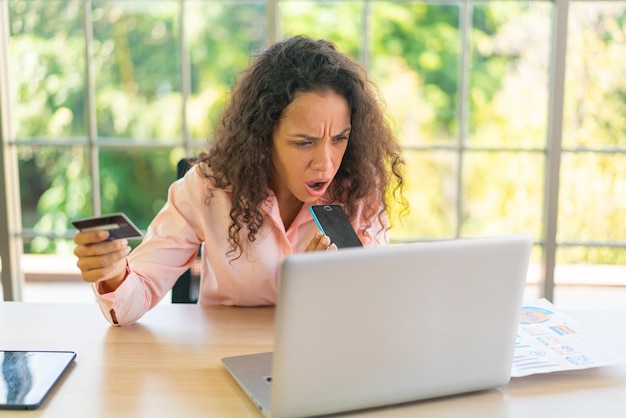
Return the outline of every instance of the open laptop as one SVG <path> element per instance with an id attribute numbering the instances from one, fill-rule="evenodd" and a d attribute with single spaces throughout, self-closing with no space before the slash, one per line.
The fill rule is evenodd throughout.
<path id="1" fill-rule="evenodd" d="M 275 351 L 225 358 L 221 361 L 265 416 L 276 418 L 314 416 L 389 405 L 493 388 L 507 383 L 510 378 L 512 360 L 532 243 L 531 235 L 473 238 L 408 244 L 379 248 L 347 248 L 335 252 L 295 254 L 284 259 L 280 270 L 279 292 L 275 315 Z"/>

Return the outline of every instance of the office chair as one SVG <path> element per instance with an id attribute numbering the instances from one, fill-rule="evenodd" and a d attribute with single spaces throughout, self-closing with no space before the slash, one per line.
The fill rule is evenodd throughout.
<path id="1" fill-rule="evenodd" d="M 171 296 L 172 303 L 197 303 L 199 295 L 201 268 L 201 246 L 199 246 L 197 255 L 190 268 L 181 275 L 177 280 L 172 289 Z M 177 178 L 179 179 L 184 176 L 187 171 L 192 167 L 195 162 L 195 158 L 182 158 L 177 165 Z"/>

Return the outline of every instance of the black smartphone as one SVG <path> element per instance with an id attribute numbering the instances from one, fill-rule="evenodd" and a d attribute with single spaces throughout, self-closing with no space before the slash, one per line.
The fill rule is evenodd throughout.
<path id="1" fill-rule="evenodd" d="M 331 240 L 338 248 L 353 247 L 362 247 L 362 244 L 343 209 L 339 204 L 328 204 L 326 205 L 311 205 L 310 211 L 318 227 L 324 235 L 328 236 Z"/>
<path id="2" fill-rule="evenodd" d="M 138 238 L 143 236 L 142 232 L 139 229 L 124 213 L 116 213 L 113 214 L 95 217 L 74 221 L 72 223 L 76 228 L 82 231 L 95 230 L 108 230 L 110 234 L 108 240 L 113 240 L 123 238 Z"/>

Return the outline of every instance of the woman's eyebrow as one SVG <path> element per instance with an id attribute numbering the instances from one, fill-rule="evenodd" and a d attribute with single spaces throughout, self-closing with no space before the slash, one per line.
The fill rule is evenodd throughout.
<path id="1" fill-rule="evenodd" d="M 351 131 L 351 126 L 350 126 L 346 128 L 342 130 L 342 131 L 335 135 L 333 135 L 333 137 L 337 137 L 342 136 Z"/>
<path id="2" fill-rule="evenodd" d="M 316 140 L 320 139 L 319 138 L 319 137 L 309 135 L 302 133 L 291 133 L 287 135 L 291 137 L 306 139 L 311 141 Z M 330 137 L 335 138 L 344 135 L 350 131 L 352 127 L 347 127 L 338 133 Z"/>
<path id="3" fill-rule="evenodd" d="M 318 137 L 313 136 L 302 133 L 291 133 L 287 135 L 290 137 L 305 139 L 311 141 L 319 139 Z"/>

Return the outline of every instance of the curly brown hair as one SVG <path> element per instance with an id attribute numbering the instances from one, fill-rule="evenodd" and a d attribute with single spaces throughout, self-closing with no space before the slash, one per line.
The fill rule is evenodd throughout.
<path id="1" fill-rule="evenodd" d="M 401 151 L 384 112 L 384 101 L 362 66 L 337 50 L 334 44 L 325 40 L 316 40 L 303 36 L 296 36 L 277 43 L 256 55 L 251 65 L 241 73 L 214 134 L 214 139 L 207 153 L 200 153 L 199 161 L 206 164 L 204 172 L 218 188 L 232 188 L 232 207 L 230 215 L 229 237 L 233 253 L 237 251 L 239 257 L 243 252 L 243 244 L 239 233 L 247 227 L 247 242 L 254 243 L 265 218 L 259 207 L 268 197 L 268 189 L 271 181 L 272 163 L 271 159 L 273 129 L 280 119 L 283 111 L 293 100 L 297 92 L 323 91 L 330 89 L 346 98 L 351 110 L 351 131 L 346 151 L 339 169 L 328 190 L 331 200 L 340 202 L 350 218 L 354 217 L 359 203 L 363 201 L 367 218 L 374 216 L 382 217 L 389 208 L 389 200 L 393 198 L 406 209 L 406 201 L 402 195 L 403 180 Z"/>

